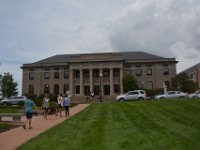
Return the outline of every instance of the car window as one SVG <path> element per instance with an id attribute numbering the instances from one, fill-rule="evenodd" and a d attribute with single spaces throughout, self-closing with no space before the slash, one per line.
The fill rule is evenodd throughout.
<path id="1" fill-rule="evenodd" d="M 172 91 L 173 92 L 169 92 L 168 95 L 171 95 L 176 93 Z"/>
<path id="2" fill-rule="evenodd" d="M 25 97 L 17 97 L 17 99 L 23 99 Z"/>
<path id="3" fill-rule="evenodd" d="M 128 95 L 134 95 L 138 94 L 138 91 L 135 91 L 128 93 Z"/>
<path id="4" fill-rule="evenodd" d="M 144 91 L 140 91 L 141 94 L 145 94 L 145 92 Z"/>

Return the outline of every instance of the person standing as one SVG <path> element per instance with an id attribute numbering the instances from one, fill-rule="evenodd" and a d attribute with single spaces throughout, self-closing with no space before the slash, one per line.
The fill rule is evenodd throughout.
<path id="1" fill-rule="evenodd" d="M 63 99 L 62 94 L 60 94 L 57 99 L 58 107 L 58 113 L 60 113 L 60 117 L 62 117 L 62 111 L 63 103 Z"/>
<path id="2" fill-rule="evenodd" d="M 63 105 L 65 109 L 65 113 L 66 117 L 67 117 L 71 116 L 69 114 L 70 103 L 70 99 L 66 93 L 65 99 L 64 97 Z"/>
<path id="3" fill-rule="evenodd" d="M 49 100 L 48 94 L 45 94 L 45 97 L 43 99 L 42 105 L 44 112 L 44 119 L 48 120 L 47 119 L 47 118 L 49 111 L 49 104 L 50 98 Z"/>
<path id="4" fill-rule="evenodd" d="M 28 99 L 27 99 L 24 104 L 24 111 L 26 115 L 26 119 L 25 124 L 22 126 L 25 130 L 27 127 L 27 122 L 29 126 L 28 129 L 33 129 L 31 124 L 32 120 L 32 111 L 34 107 L 36 110 L 36 105 L 35 104 L 32 100 Z"/>

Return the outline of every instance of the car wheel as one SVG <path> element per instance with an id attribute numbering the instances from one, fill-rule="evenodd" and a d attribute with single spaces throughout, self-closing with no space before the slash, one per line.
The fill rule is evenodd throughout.
<path id="1" fill-rule="evenodd" d="M 144 100 L 144 98 L 140 97 L 139 96 L 138 100 Z"/>
<path id="2" fill-rule="evenodd" d="M 164 100 L 165 98 L 164 97 L 160 97 L 160 100 Z"/>
<path id="3" fill-rule="evenodd" d="M 8 102 L 3 102 L 2 105 L 7 106 L 8 104 Z"/>
<path id="4" fill-rule="evenodd" d="M 182 96 L 178 98 L 183 99 L 186 97 Z"/>
<path id="5" fill-rule="evenodd" d="M 125 99 L 124 98 L 120 98 L 119 101 L 120 102 L 125 102 Z"/>

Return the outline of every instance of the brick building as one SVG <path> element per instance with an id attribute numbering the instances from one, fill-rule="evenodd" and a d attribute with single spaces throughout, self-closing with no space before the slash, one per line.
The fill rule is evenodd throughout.
<path id="1" fill-rule="evenodd" d="M 33 63 L 25 64 L 21 67 L 23 71 L 23 80 L 22 93 L 25 94 L 30 93 L 38 95 L 45 92 L 50 93 L 56 94 L 60 93 L 64 94 L 67 91 L 72 95 L 80 98 L 86 95 L 90 91 L 94 92 L 95 95 L 99 95 L 100 91 L 105 96 L 111 97 L 123 92 L 122 80 L 124 75 L 132 74 L 137 80 L 140 87 L 141 88 L 149 89 L 162 88 L 164 83 L 169 87 L 171 83 L 171 78 L 176 75 L 176 65 L 177 61 L 173 58 L 167 58 L 139 51 L 136 52 L 120 52 L 79 54 L 60 55 L 56 55 Z"/>

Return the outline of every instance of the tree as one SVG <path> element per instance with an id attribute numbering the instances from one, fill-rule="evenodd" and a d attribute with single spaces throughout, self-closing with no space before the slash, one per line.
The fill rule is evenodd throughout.
<path id="1" fill-rule="evenodd" d="M 18 86 L 17 82 L 14 82 L 12 75 L 9 73 L 4 73 L 3 77 L 1 74 L 0 80 L 1 90 L 3 94 L 3 97 L 7 97 L 14 96 L 18 94 L 18 91 L 17 86 Z"/>
<path id="2" fill-rule="evenodd" d="M 189 79 L 189 78 L 186 73 L 182 73 L 175 76 L 175 77 L 171 79 L 172 87 L 173 88 L 180 90 L 184 92 L 188 92 L 189 93 L 194 92 L 197 88 L 198 90 L 198 86 L 197 83 L 193 83 L 193 81 Z"/>
<path id="3" fill-rule="evenodd" d="M 124 92 L 127 92 L 133 90 L 138 89 L 138 87 L 137 80 L 133 77 L 135 76 L 129 75 L 125 75 L 123 78 L 123 86 Z"/>

